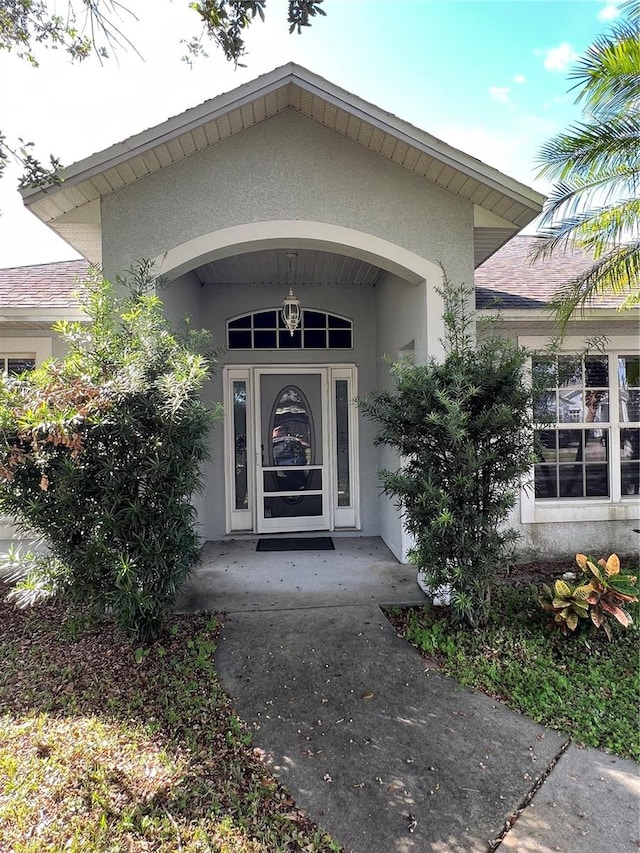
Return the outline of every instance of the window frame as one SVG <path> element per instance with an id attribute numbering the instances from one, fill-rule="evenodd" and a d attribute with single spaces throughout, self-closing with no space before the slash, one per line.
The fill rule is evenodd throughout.
<path id="1" fill-rule="evenodd" d="M 52 337 L 6 337 L 2 336 L 0 340 L 0 358 L 4 359 L 23 358 L 34 358 L 36 367 L 52 357 Z M 0 514 L 0 539 L 11 539 L 19 535 L 13 525 L 10 517 Z"/>
<path id="2" fill-rule="evenodd" d="M 302 308 L 300 327 L 292 334 L 281 324 L 281 307 L 270 307 L 242 313 L 226 319 L 226 347 L 229 352 L 254 351 L 263 351 L 294 352 L 302 350 L 327 351 L 352 351 L 354 346 L 353 335 L 354 335 L 353 320 L 349 317 L 324 310 L 310 307 Z M 331 346 L 330 339 L 332 333 L 348 333 L 350 338 L 350 346 Z M 325 334 L 325 346 L 305 346 L 305 337 L 315 332 Z M 251 346 L 233 346 L 231 336 L 235 333 L 244 333 L 250 335 Z M 324 326 L 305 326 L 305 313 L 324 315 Z M 274 334 L 275 346 L 256 346 L 256 334 Z M 266 315 L 275 313 L 275 325 L 267 327 L 256 325 L 256 318 L 262 315 Z M 281 347 L 280 340 L 281 335 L 300 338 L 299 344 Z M 248 325 L 244 327 L 230 327 L 236 322 L 248 319 Z M 345 325 L 334 324 L 331 320 L 336 320 Z"/>
<path id="3" fill-rule="evenodd" d="M 620 459 L 620 430 L 626 426 L 633 426 L 637 422 L 620 422 L 618 368 L 618 358 L 622 356 L 640 356 L 637 337 L 628 335 L 608 336 L 604 352 L 595 351 L 593 355 L 606 355 L 608 362 L 609 421 L 602 426 L 609 430 L 609 496 L 603 497 L 559 498 L 535 498 L 533 467 L 521 491 L 521 520 L 522 524 L 576 521 L 602 521 L 636 519 L 638 514 L 637 496 L 622 495 L 622 483 Z M 557 356 L 584 354 L 585 344 L 584 337 L 568 336 L 563 341 Z M 551 343 L 552 338 L 541 336 L 518 336 L 518 344 L 528 349 L 540 351 Z M 576 428 L 584 429 L 584 424 L 576 424 Z M 559 429 L 555 425 L 548 428 Z"/>
<path id="4" fill-rule="evenodd" d="M 0 358 L 5 359 L 34 358 L 36 367 L 52 357 L 52 342 L 51 338 L 21 337 L 16 337 L 11 338 L 0 337 Z"/>

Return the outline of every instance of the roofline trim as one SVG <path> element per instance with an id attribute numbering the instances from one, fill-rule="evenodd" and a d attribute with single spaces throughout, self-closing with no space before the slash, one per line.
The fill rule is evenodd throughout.
<path id="1" fill-rule="evenodd" d="M 92 178 L 101 172 L 117 166 L 134 156 L 142 155 L 158 144 L 167 142 L 207 121 L 215 120 L 230 110 L 239 108 L 261 96 L 266 96 L 290 82 L 363 120 L 427 154 L 486 184 L 528 207 L 541 208 L 544 201 L 543 195 L 428 133 L 389 113 L 294 63 L 288 63 L 230 91 L 217 96 L 180 114 L 74 163 L 65 170 L 64 184 L 73 185 Z M 23 188 L 21 192 L 24 203 L 28 206 L 49 195 L 54 188 Z"/>
<path id="2" fill-rule="evenodd" d="M 520 308 L 502 309 L 498 306 L 483 308 L 476 308 L 476 318 L 481 321 L 487 321 L 498 315 L 503 321 L 529 321 L 542 320 L 547 323 L 553 320 L 551 308 Z M 640 306 L 622 311 L 616 307 L 594 307 L 587 309 L 578 316 L 571 318 L 570 322 L 583 322 L 591 319 L 616 318 L 623 321 L 627 319 L 636 320 L 636 315 L 640 313 Z M 631 316 L 624 316 L 626 314 Z"/>

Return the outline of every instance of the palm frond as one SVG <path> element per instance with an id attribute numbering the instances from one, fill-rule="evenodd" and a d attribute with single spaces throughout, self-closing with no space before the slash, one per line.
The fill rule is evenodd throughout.
<path id="1" fill-rule="evenodd" d="M 552 305 L 563 331 L 573 312 L 590 301 L 594 295 L 608 291 L 626 294 L 625 306 L 640 299 L 640 0 L 628 0 L 621 7 L 622 17 L 610 30 L 597 38 L 579 61 L 572 77 L 580 91 L 576 101 L 583 104 L 583 120 L 549 141 L 540 151 L 540 177 L 552 177 L 556 182 L 544 206 L 537 233 L 542 238 L 532 255 L 544 259 L 556 251 L 585 250 L 593 257 L 593 266 L 558 292 Z"/>
<path id="2" fill-rule="evenodd" d="M 640 114 L 637 112 L 614 117 L 605 122 L 578 123 L 570 127 L 568 131 L 557 136 L 546 142 L 540 150 L 537 160 L 543 164 L 538 176 L 563 179 L 572 172 L 588 174 L 593 168 L 615 168 L 622 166 L 640 169 Z"/>
<path id="3" fill-rule="evenodd" d="M 577 249 L 585 249 L 594 255 L 595 260 L 610 250 L 614 246 L 620 246 L 638 237 L 640 218 L 640 199 L 635 198 L 625 200 L 607 209 L 595 210 L 586 209 L 571 217 L 563 217 L 545 226 L 538 226 L 537 235 L 542 238 L 533 249 L 531 253 L 532 260 L 547 258 L 557 251 L 565 251 Z"/>
<path id="4" fill-rule="evenodd" d="M 549 195 L 544 205 L 539 227 L 543 229 L 554 225 L 562 218 L 573 219 L 578 216 L 594 215 L 618 205 L 624 206 L 638 198 L 637 188 L 640 175 L 636 173 L 627 174 L 623 173 L 610 175 L 606 174 L 599 175 L 590 181 L 578 177 L 555 185 Z"/>
<path id="5" fill-rule="evenodd" d="M 629 0 L 620 7 L 621 16 L 605 34 L 599 35 L 577 63 L 571 77 L 576 83 L 575 88 L 581 88 L 575 103 L 583 103 L 584 108 L 600 118 L 623 112 L 637 104 L 640 94 L 640 1 Z"/>
<path id="6" fill-rule="evenodd" d="M 556 293 L 550 305 L 563 333 L 569 320 L 577 309 L 584 311 L 599 294 L 610 293 L 626 296 L 625 302 L 619 307 L 625 307 L 637 301 L 640 288 L 640 240 L 633 243 L 615 248 L 601 258 L 587 271 L 570 282 Z"/>

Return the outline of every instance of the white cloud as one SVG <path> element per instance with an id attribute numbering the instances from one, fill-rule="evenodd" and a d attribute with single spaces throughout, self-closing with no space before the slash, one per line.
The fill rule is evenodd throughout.
<path id="1" fill-rule="evenodd" d="M 513 77 L 513 82 L 520 84 L 522 84 L 526 83 L 526 79 L 527 78 L 522 75 L 518 74 Z"/>
<path id="2" fill-rule="evenodd" d="M 490 96 L 495 100 L 501 103 L 506 104 L 510 102 L 509 96 L 511 91 L 509 87 L 505 87 L 491 86 L 488 91 Z"/>
<path id="3" fill-rule="evenodd" d="M 554 72 L 554 71 L 563 72 L 567 71 L 570 65 L 578 58 L 578 54 L 574 50 L 569 43 L 564 42 L 556 47 L 543 50 L 544 58 L 543 65 L 546 70 Z"/>
<path id="4" fill-rule="evenodd" d="M 620 14 L 617 3 L 613 2 L 607 2 L 605 6 L 600 11 L 597 16 L 598 19 L 602 21 L 608 21 L 617 18 Z"/>

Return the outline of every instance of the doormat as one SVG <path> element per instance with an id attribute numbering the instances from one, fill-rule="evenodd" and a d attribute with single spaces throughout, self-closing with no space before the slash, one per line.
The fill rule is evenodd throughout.
<path id="1" fill-rule="evenodd" d="M 324 536 L 322 537 L 314 537 L 296 538 L 292 537 L 272 538 L 260 538 L 257 544 L 256 551 L 267 552 L 290 551 L 306 551 L 329 550 L 335 550 L 333 538 Z"/>

